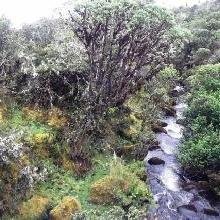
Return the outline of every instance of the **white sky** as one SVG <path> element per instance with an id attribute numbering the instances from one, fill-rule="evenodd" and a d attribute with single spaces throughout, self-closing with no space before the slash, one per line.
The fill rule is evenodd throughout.
<path id="1" fill-rule="evenodd" d="M 49 17 L 53 14 L 55 9 L 60 7 L 68 0 L 0 0 L 0 16 L 3 15 L 10 19 L 15 27 L 19 27 L 20 26 L 24 23 L 30 23 L 35 21 L 42 17 Z M 185 4 L 191 5 L 199 2 L 203 2 L 206 0 L 157 0 L 160 4 L 166 7 L 176 7 L 182 5 L 187 5 Z M 73 2 L 77 0 L 71 0 Z"/>

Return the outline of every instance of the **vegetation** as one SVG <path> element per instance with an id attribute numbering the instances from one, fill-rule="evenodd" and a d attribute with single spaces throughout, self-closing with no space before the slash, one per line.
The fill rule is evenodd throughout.
<path id="1" fill-rule="evenodd" d="M 195 170 L 200 171 L 206 172 L 208 169 L 217 170 L 219 169 L 220 149 L 219 134 L 220 112 L 220 104 L 219 100 L 220 92 L 219 88 L 220 82 L 220 64 L 211 65 L 213 64 L 207 64 L 209 65 L 200 66 L 190 71 L 192 72 L 188 78 L 188 82 L 191 87 L 191 93 L 188 98 L 189 107 L 186 113 L 187 121 L 187 130 L 186 140 L 180 154 L 180 157 L 184 165 L 187 166 L 194 167 Z M 192 165 L 191 163 L 192 159 L 194 161 Z"/>
<path id="2" fill-rule="evenodd" d="M 184 41 L 184 45 L 179 57 L 175 62 L 179 68 L 191 68 L 195 66 L 210 63 L 214 64 L 220 62 L 220 47 L 219 42 L 220 38 L 219 32 L 220 26 L 219 21 L 220 15 L 219 10 L 220 6 L 218 0 L 213 0 L 200 5 L 195 5 L 190 8 L 185 7 L 181 7 L 175 10 L 175 13 L 179 22 L 182 22 L 184 27 L 188 29 L 190 33 L 187 40 Z"/>
<path id="3" fill-rule="evenodd" d="M 147 184 L 147 176 L 143 160 L 146 156 L 150 147 L 158 145 L 154 132 L 166 132 L 160 120 L 163 115 L 175 116 L 176 112 L 173 106 L 177 100 L 174 87 L 182 83 L 188 89 L 187 101 L 189 105 L 184 122 L 186 128 L 179 158 L 185 170 L 207 175 L 214 187 L 218 186 L 218 179 L 220 164 L 220 112 L 219 7 L 215 1 L 190 8 L 181 7 L 171 12 L 158 6 L 151 1 L 111 0 L 89 0 L 67 9 L 67 13 L 56 19 L 42 19 L 35 23 L 26 25 L 19 29 L 13 29 L 8 19 L 0 17 L 0 198 L 0 218 L 7 219 L 104 219 L 145 219 L 148 207 L 154 203 L 150 188 Z"/>

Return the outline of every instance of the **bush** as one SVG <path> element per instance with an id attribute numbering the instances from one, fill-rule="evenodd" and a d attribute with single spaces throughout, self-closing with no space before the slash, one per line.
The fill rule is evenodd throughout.
<path id="1" fill-rule="evenodd" d="M 216 128 L 218 128 L 220 123 L 220 101 L 219 103 L 220 97 L 220 91 L 216 92 L 214 92 L 210 94 L 205 91 L 201 91 L 201 90 L 194 94 L 189 103 L 189 108 L 186 115 L 188 118 L 188 120 L 192 120 L 198 117 L 199 116 L 204 117 L 206 120 L 206 125 L 207 127 L 210 123 L 211 124 Z"/>
<path id="2" fill-rule="evenodd" d="M 200 134 L 196 137 L 194 137 L 186 141 L 185 142 L 183 147 L 180 152 L 180 159 L 184 166 L 187 167 L 191 167 L 198 171 L 202 171 L 202 172 L 208 169 L 214 169 L 219 168 L 220 164 L 220 134 L 219 132 L 209 131 L 209 132 L 202 134 Z"/>
<path id="3" fill-rule="evenodd" d="M 193 168 L 194 171 L 199 172 L 204 172 L 208 169 L 212 170 L 219 169 L 220 153 L 220 134 L 219 132 L 220 116 L 220 64 L 209 64 L 200 66 L 190 71 L 192 75 L 187 79 L 189 83 L 191 89 L 191 93 L 188 98 L 189 107 L 186 113 L 186 128 L 185 139 L 179 155 L 181 161 L 185 167 L 189 169 Z"/>

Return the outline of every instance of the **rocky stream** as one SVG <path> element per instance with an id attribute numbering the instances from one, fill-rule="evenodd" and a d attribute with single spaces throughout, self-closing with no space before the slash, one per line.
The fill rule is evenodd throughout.
<path id="1" fill-rule="evenodd" d="M 196 181 L 193 181 L 186 177 L 182 170 L 177 158 L 178 147 L 180 146 L 183 134 L 184 126 L 176 123 L 184 118 L 183 113 L 186 110 L 187 106 L 184 100 L 184 88 L 178 85 L 174 90 L 180 94 L 183 94 L 177 96 L 177 102 L 175 106 L 176 114 L 175 116 L 165 116 L 162 120 L 166 132 L 162 133 L 156 133 L 157 140 L 160 145 L 151 147 L 145 160 L 147 165 L 148 180 L 155 200 L 155 205 L 150 209 L 147 219 L 168 220 L 215 220 L 220 219 L 220 209 L 219 198 L 213 193 L 204 188 L 198 186 Z"/>

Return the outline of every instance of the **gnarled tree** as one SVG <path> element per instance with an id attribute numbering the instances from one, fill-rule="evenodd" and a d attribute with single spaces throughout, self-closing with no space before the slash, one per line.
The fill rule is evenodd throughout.
<path id="1" fill-rule="evenodd" d="M 76 126 L 71 134 L 73 142 L 73 149 L 78 149 L 87 134 L 91 134 L 92 130 L 97 129 L 99 123 L 107 109 L 110 107 L 120 106 L 130 95 L 136 91 L 145 80 L 150 80 L 163 65 L 166 60 L 169 49 L 169 45 L 167 33 L 172 26 L 172 16 L 164 9 L 148 3 L 142 3 L 141 1 L 119 0 L 95 0 L 81 4 L 72 11 L 69 11 L 70 18 L 67 22 L 71 27 L 75 34 L 84 46 L 88 57 L 88 63 L 89 71 L 86 88 L 81 98 L 81 113 L 78 117 L 74 116 L 74 125 Z"/>

